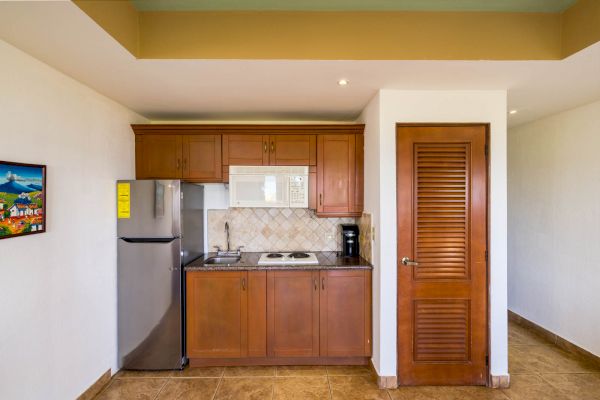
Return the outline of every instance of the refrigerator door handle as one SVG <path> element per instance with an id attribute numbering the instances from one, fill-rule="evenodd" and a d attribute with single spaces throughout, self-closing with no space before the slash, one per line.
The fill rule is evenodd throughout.
<path id="1" fill-rule="evenodd" d="M 128 243 L 170 243 L 179 238 L 172 237 L 170 238 L 120 238 L 124 241 Z"/>

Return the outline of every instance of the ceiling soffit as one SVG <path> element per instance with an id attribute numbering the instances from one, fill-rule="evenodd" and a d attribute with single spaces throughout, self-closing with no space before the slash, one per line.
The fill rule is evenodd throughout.
<path id="1" fill-rule="evenodd" d="M 295 59 L 318 60 L 553 60 L 562 59 L 600 40 L 600 0 L 581 0 L 562 13 L 510 12 L 432 12 L 396 11 L 138 11 L 130 1 L 92 1 L 76 0 L 73 2 L 104 29 L 134 56 L 141 59 Z"/>

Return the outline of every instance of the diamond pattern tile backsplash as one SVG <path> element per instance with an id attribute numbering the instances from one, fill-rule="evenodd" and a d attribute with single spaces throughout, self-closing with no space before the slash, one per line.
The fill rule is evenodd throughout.
<path id="1" fill-rule="evenodd" d="M 306 209 L 274 208 L 231 208 L 224 210 L 208 210 L 208 239 L 209 251 L 214 251 L 213 246 L 227 247 L 224 228 L 225 222 L 229 222 L 230 232 L 230 244 L 232 249 L 243 246 L 243 251 L 252 252 L 287 251 L 341 251 L 341 235 L 340 224 L 357 222 L 356 218 L 317 218 L 313 211 Z"/>

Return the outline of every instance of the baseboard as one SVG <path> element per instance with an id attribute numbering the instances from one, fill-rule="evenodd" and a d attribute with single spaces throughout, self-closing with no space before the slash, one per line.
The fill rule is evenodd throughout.
<path id="1" fill-rule="evenodd" d="M 379 389 L 394 389 L 398 387 L 397 380 L 397 376 L 382 376 L 378 375 L 377 371 L 374 366 L 371 359 L 369 361 L 369 365 L 371 372 L 376 379 Z"/>
<path id="2" fill-rule="evenodd" d="M 597 356 L 550 331 L 523 317 L 509 310 L 508 315 L 509 320 L 520 326 L 533 332 L 567 352 L 582 358 L 596 365 L 600 366 L 600 357 Z"/>
<path id="3" fill-rule="evenodd" d="M 490 386 L 491 388 L 500 389 L 505 389 L 510 387 L 510 375 L 492 375 L 490 381 Z"/>
<path id="4" fill-rule="evenodd" d="M 77 400 L 90 400 L 95 398 L 105 387 L 109 383 L 111 379 L 111 369 L 109 369 L 101 376 L 86 390 L 79 396 L 78 395 Z"/>

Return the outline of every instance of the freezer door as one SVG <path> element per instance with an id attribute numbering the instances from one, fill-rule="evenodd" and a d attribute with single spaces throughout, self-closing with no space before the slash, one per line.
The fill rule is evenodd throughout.
<path id="1" fill-rule="evenodd" d="M 181 369 L 183 355 L 182 298 L 181 243 L 180 239 L 165 239 L 161 242 L 140 242 L 136 239 L 118 239 L 118 344 L 119 366 L 125 369 L 146 370 Z"/>
<path id="2" fill-rule="evenodd" d="M 127 184 L 129 195 L 129 213 L 119 212 L 117 226 L 117 235 L 121 238 L 161 238 L 180 237 L 181 233 L 180 218 L 180 180 L 131 180 L 129 181 L 118 181 L 116 185 L 121 185 L 118 192 L 127 192 Z"/>

